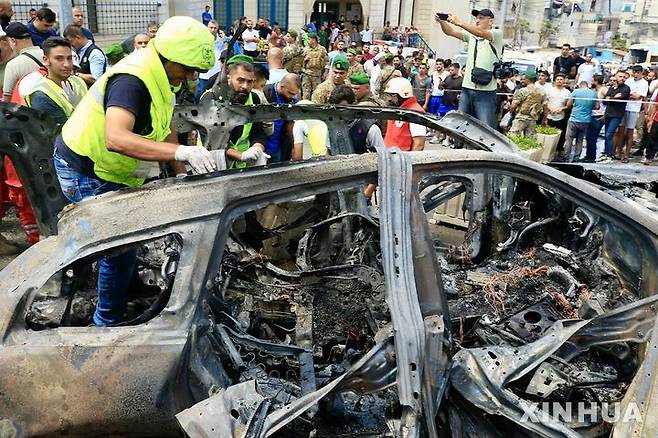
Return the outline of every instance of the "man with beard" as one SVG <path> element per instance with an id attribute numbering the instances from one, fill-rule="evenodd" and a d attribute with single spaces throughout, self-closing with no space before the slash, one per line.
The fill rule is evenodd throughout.
<path id="1" fill-rule="evenodd" d="M 243 48 L 244 54 L 249 56 L 253 58 L 258 56 L 258 43 L 260 39 L 259 31 L 254 29 L 252 20 L 247 19 L 245 24 L 246 24 L 247 29 L 243 32 L 241 36 L 244 43 Z"/>
<path id="2" fill-rule="evenodd" d="M 63 194 L 72 202 L 77 203 L 84 199 L 126 187 L 142 186 L 146 179 L 160 174 L 159 162 L 168 163 L 176 174 L 187 174 L 185 163 L 189 164 L 195 173 L 205 173 L 217 169 L 215 156 L 202 146 L 178 145 L 176 132 L 172 126 L 174 95 L 173 89 L 181 86 L 184 81 L 193 79 L 197 71 L 206 71 L 214 65 L 214 39 L 202 23 L 190 17 L 171 17 L 163 23 L 152 42 L 144 49 L 131 54 L 98 79 L 92 92 L 88 92 L 65 124 L 55 142 L 54 165 Z M 116 324 L 124 320 L 127 300 L 127 291 L 136 266 L 136 252 L 132 249 L 101 257 L 98 263 L 98 303 L 93 318 L 95 324 L 101 326 Z"/>
<path id="3" fill-rule="evenodd" d="M 393 65 L 397 71 L 399 71 L 402 77 L 406 79 L 409 78 L 409 74 L 407 69 L 404 65 L 403 59 L 402 56 L 398 55 L 393 58 Z"/>
<path id="4" fill-rule="evenodd" d="M 230 134 L 229 148 L 226 150 L 227 168 L 243 168 L 250 164 L 260 165 L 266 164 L 268 156 L 265 152 L 267 138 L 262 123 L 256 122 L 234 128 Z M 248 105 L 257 105 L 261 103 L 260 99 L 252 90 L 255 80 L 253 59 L 246 55 L 235 55 L 227 61 L 228 101 L 233 104 Z"/>
<path id="5" fill-rule="evenodd" d="M 426 139 L 426 129 L 424 126 L 411 123 L 406 121 L 392 120 L 388 120 L 384 142 L 387 148 L 397 147 L 403 151 L 423 151 Z M 414 95 L 412 85 L 407 79 L 397 77 L 390 80 L 387 84 L 384 93 L 385 99 L 390 107 L 413 110 L 420 112 L 424 112 L 424 110 L 418 103 Z"/>
<path id="6" fill-rule="evenodd" d="M 334 60 L 332 67 L 332 72 L 328 79 L 321 83 L 313 92 L 311 100 L 316 104 L 326 104 L 328 101 L 332 91 L 339 85 L 344 85 L 349 64 L 346 57 L 339 55 Z"/>
<path id="7" fill-rule="evenodd" d="M 13 10 L 11 2 L 8 0 L 0 0 L 0 25 L 3 31 L 7 28 L 13 16 Z"/>
<path id="8" fill-rule="evenodd" d="M 273 124 L 273 132 L 268 138 L 266 152 L 271 157 L 270 162 L 290 161 L 293 146 L 292 129 L 293 125 L 293 121 L 275 120 Z M 297 100 L 296 96 L 300 93 L 301 83 L 299 76 L 288 72 L 280 81 L 266 86 L 263 91 L 268 102 L 274 104 L 295 104 Z"/>
<path id="9" fill-rule="evenodd" d="M 395 68 L 393 64 L 395 56 L 389 52 L 384 56 L 385 63 L 380 72 L 376 81 L 375 90 L 377 95 L 381 97 L 384 92 L 389 81 L 393 79 L 401 76 L 401 72 Z"/>

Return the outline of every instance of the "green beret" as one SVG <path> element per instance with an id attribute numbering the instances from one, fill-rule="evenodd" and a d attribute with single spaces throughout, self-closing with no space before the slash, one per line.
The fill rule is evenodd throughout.
<path id="1" fill-rule="evenodd" d="M 342 55 L 337 55 L 333 60 L 333 67 L 338 69 L 341 70 L 348 70 L 350 66 L 350 65 L 346 57 Z"/>
<path id="2" fill-rule="evenodd" d="M 123 54 L 123 49 L 121 45 L 117 43 L 112 45 L 105 51 L 105 55 L 108 57 L 116 57 Z"/>
<path id="3" fill-rule="evenodd" d="M 357 85 L 362 85 L 369 84 L 370 80 L 369 76 L 364 72 L 356 72 L 350 76 L 349 80 L 352 84 Z"/>
<path id="4" fill-rule="evenodd" d="M 526 78 L 533 81 L 537 80 L 537 74 L 535 70 L 528 70 L 525 74 Z"/>
<path id="5" fill-rule="evenodd" d="M 288 33 L 292 38 L 297 38 L 298 36 L 298 35 L 297 31 L 293 30 L 289 30 Z"/>
<path id="6" fill-rule="evenodd" d="M 351 48 L 347 50 L 348 53 L 353 55 L 355 56 L 357 55 L 357 51 L 355 49 Z"/>
<path id="7" fill-rule="evenodd" d="M 253 64 L 254 61 L 252 57 L 247 55 L 242 54 L 238 54 L 233 56 L 227 61 L 226 66 L 229 66 L 235 63 L 242 62 Z"/>
<path id="8" fill-rule="evenodd" d="M 319 39 L 318 38 L 317 33 L 311 32 L 312 33 L 308 33 L 308 37 L 311 38 Z"/>
<path id="9" fill-rule="evenodd" d="M 393 53 L 389 52 L 387 54 L 386 52 L 385 59 L 388 61 L 394 59 L 395 55 Z"/>

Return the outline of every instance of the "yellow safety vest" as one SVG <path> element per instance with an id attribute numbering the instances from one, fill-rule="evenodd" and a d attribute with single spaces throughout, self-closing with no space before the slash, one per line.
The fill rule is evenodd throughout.
<path id="1" fill-rule="evenodd" d="M 75 108 L 80 102 L 86 93 L 87 89 L 86 83 L 80 78 L 76 76 L 72 76 L 63 82 L 61 87 L 47 77 L 43 77 L 37 85 L 25 98 L 27 105 L 31 107 L 31 100 L 34 93 L 39 91 L 43 93 L 47 96 L 63 110 L 67 118 L 71 116 Z"/>
<path id="2" fill-rule="evenodd" d="M 251 146 L 249 139 L 250 132 L 252 128 L 252 123 L 246 123 L 243 127 L 242 133 L 240 137 L 237 142 L 229 145 L 230 148 L 236 150 L 240 152 L 244 152 Z M 247 163 L 239 161 L 230 161 L 228 167 L 229 169 L 234 168 L 245 168 L 247 165 Z M 253 105 L 252 93 L 250 93 L 245 105 Z"/>
<path id="3" fill-rule="evenodd" d="M 62 129 L 62 137 L 66 146 L 79 155 L 88 157 L 94 162 L 94 173 L 103 180 L 129 186 L 140 186 L 147 177 L 157 175 L 159 171 L 159 163 L 139 160 L 107 149 L 105 135 L 105 119 L 104 98 L 108 80 L 113 76 L 119 74 L 130 74 L 140 79 L 145 85 L 151 97 L 150 115 L 152 131 L 143 138 L 160 142 L 165 140 L 170 133 L 170 127 L 173 114 L 174 96 L 161 60 L 152 43 L 145 48 L 134 52 L 109 70 L 99 78 L 84 97 Z"/>

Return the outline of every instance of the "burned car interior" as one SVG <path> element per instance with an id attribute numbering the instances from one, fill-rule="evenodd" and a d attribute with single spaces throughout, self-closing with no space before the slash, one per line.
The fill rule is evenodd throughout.
<path id="1" fill-rule="evenodd" d="M 38 422 L 28 395 L 11 400 L 0 395 L 0 420 L 29 435 L 82 436 L 89 432 L 152 436 L 229 437 L 534 436 L 557 437 L 655 436 L 657 420 L 652 418 L 658 338 L 655 327 L 658 278 L 658 225 L 651 213 L 590 183 L 514 155 L 506 142 L 456 113 L 438 122 L 391 110 L 358 108 L 374 118 L 407 117 L 455 135 L 465 149 L 407 154 L 389 150 L 361 156 L 351 155 L 154 182 L 145 187 L 109 194 L 66 210 L 58 223 L 58 233 L 17 258 L 0 276 L 10 298 L 0 313 L 3 366 L 12 377 L 0 377 L 0 389 L 34 380 L 36 371 L 24 372 L 25 358 L 52 345 L 59 353 L 45 354 L 42 361 L 63 375 L 35 394 L 43 396 L 37 406 L 51 410 Z M 138 269 L 131 284 L 126 322 L 117 327 L 91 327 L 97 257 L 126 249 L 138 252 Z M 207 142 L 220 142 L 226 130 L 246 120 L 284 117 L 280 108 L 228 108 L 224 127 L 207 121 L 219 116 L 204 106 L 179 113 L 179 127 L 206 127 Z M 88 373 L 95 389 L 113 397 L 57 413 L 58 389 L 76 380 L 70 391 L 88 391 Z M 309 107 L 284 116 L 330 119 L 339 138 L 350 107 Z M 112 225 L 102 224 L 102 215 L 120 211 L 135 213 L 141 208 L 138 221 L 120 217 Z M 570 419 L 545 410 L 574 405 Z M 378 190 L 370 202 L 362 194 L 367 184 L 377 184 Z M 103 360 L 123 368 L 104 371 Z"/>

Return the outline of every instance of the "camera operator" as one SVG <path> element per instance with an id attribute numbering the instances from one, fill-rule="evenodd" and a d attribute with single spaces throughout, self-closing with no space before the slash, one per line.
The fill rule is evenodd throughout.
<path id="1" fill-rule="evenodd" d="M 496 125 L 496 111 L 498 99 L 496 95 L 497 84 L 494 64 L 502 60 L 503 44 L 503 29 L 493 28 L 494 16 L 492 11 L 488 9 L 473 10 L 472 14 L 476 19 L 475 25 L 467 23 L 452 14 L 437 13 L 435 18 L 444 33 L 468 43 L 467 63 L 462 88 L 462 92 L 459 104 L 459 110 L 475 117 L 495 129 Z"/>

